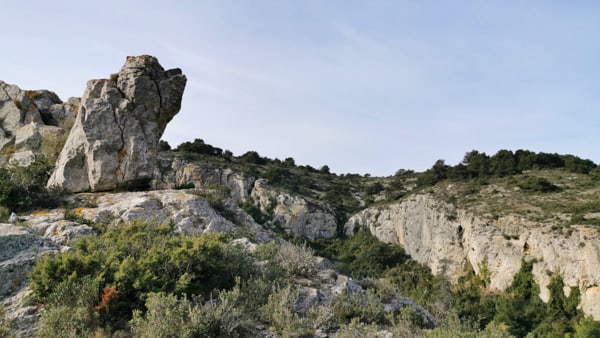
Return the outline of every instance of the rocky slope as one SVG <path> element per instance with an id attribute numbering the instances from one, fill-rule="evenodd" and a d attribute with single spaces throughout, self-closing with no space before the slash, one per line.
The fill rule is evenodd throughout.
<path id="1" fill-rule="evenodd" d="M 600 321 L 600 236 L 594 227 L 572 224 L 567 231 L 557 231 L 557 222 L 575 219 L 562 211 L 547 213 L 538 205 L 523 206 L 530 195 L 515 196 L 507 187 L 487 187 L 502 200 L 487 201 L 470 197 L 478 203 L 452 203 L 432 187 L 430 192 L 411 193 L 417 178 L 380 178 L 370 181 L 357 175 L 336 176 L 310 168 L 258 157 L 251 161 L 221 157 L 211 162 L 212 155 L 195 162 L 193 154 L 157 154 L 159 140 L 167 124 L 179 110 L 186 79 L 180 69 L 164 70 L 153 56 L 128 57 L 120 72 L 109 79 L 89 81 L 83 97 L 62 102 L 54 93 L 47 91 L 26 91 L 0 81 L 0 165 L 27 166 L 41 156 L 57 162 L 47 187 L 59 187 L 75 193 L 67 198 L 64 209 L 36 211 L 11 218 L 11 224 L 0 224 L 0 301 L 18 336 L 34 335 L 38 307 L 28 302 L 27 275 L 38 257 L 66 251 L 77 237 L 92 235 L 95 231 L 89 224 L 109 227 L 139 219 L 172 225 L 175 231 L 191 235 L 213 232 L 229 233 L 239 238 L 238 242 L 250 250 L 258 243 L 277 242 L 286 246 L 285 238 L 296 236 L 309 239 L 334 238 L 342 226 L 348 237 L 360 229 L 367 229 L 381 241 L 403 247 L 412 258 L 455 282 L 471 268 L 485 280 L 491 290 L 505 290 L 525 260 L 535 260 L 533 275 L 540 287 L 542 300 L 548 301 L 551 274 L 559 274 L 565 282 L 565 294 L 573 287 L 580 288 L 582 311 Z M 318 258 L 317 269 L 311 279 L 296 281 L 301 286 L 299 304 L 293 304 L 300 312 L 311 304 L 325 305 L 334 294 L 362 292 L 361 286 L 340 273 L 328 261 Z M 412 307 L 428 328 L 435 325 L 435 317 L 409 299 L 398 297 L 383 305 L 390 311 L 404 305 Z M 600 195 L 598 190 L 570 192 L 545 200 L 565 208 L 564 200 L 587 200 Z M 560 174 L 564 187 L 584 186 L 591 181 L 577 181 L 577 177 Z M 582 218 L 600 218 L 596 204 L 590 203 L 583 211 L 577 211 Z M 366 203 L 379 203 L 355 214 L 343 225 L 348 216 L 363 207 Z M 147 191 L 124 192 L 143 189 Z"/>
<path id="2" fill-rule="evenodd" d="M 582 225 L 572 226 L 570 236 L 565 236 L 554 231 L 551 224 L 534 222 L 517 215 L 507 215 L 494 219 L 478 216 L 466 210 L 457 209 L 453 205 L 426 194 L 416 194 L 394 204 L 366 209 L 352 217 L 345 225 L 346 234 L 350 236 L 359 228 L 367 229 L 383 242 L 401 245 L 412 258 L 429 266 L 434 274 L 444 274 L 454 281 L 464 274 L 467 262 L 479 274 L 483 272 L 489 274 L 490 288 L 494 290 L 502 290 L 509 286 L 514 275 L 519 271 L 522 259 L 535 259 L 533 273 L 536 281 L 540 286 L 542 300 L 548 301 L 549 295 L 548 287 L 551 273 L 558 273 L 565 281 L 565 293 L 572 287 L 578 287 L 581 292 L 581 309 L 596 320 L 600 319 L 600 239 L 596 229 Z"/>
<path id="3" fill-rule="evenodd" d="M 28 303 L 29 292 L 27 276 L 38 257 L 48 254 L 53 255 L 70 249 L 70 245 L 78 238 L 94 233 L 93 229 L 84 223 L 92 222 L 105 226 L 117 226 L 122 223 L 140 219 L 152 222 L 171 223 L 175 231 L 191 235 L 196 235 L 207 232 L 229 233 L 237 237 L 246 235 L 236 241 L 251 251 L 257 244 L 275 241 L 288 245 L 272 230 L 254 222 L 253 218 L 237 206 L 235 193 L 225 198 L 225 205 L 230 212 L 224 216 L 212 207 L 210 201 L 205 196 L 211 191 L 195 190 L 161 190 L 142 192 L 102 193 L 84 193 L 71 196 L 69 203 L 77 207 L 73 209 L 45 210 L 26 215 L 21 215 L 15 224 L 0 224 L 0 245 L 3 249 L 0 254 L 0 302 L 14 327 L 13 333 L 20 337 L 29 337 L 34 335 L 39 313 L 37 305 Z M 322 258 L 316 258 L 315 271 L 310 277 L 298 281 L 300 295 L 295 307 L 300 313 L 313 305 L 326 305 L 331 297 L 338 294 L 362 292 L 363 288 L 350 278 L 339 273 L 330 262 Z M 284 210 L 282 214 L 274 213 L 274 219 L 287 219 L 289 210 L 303 210 L 307 202 L 298 197 L 292 198 L 287 194 L 278 195 L 262 181 L 262 187 L 257 196 L 274 198 L 283 202 L 277 206 Z M 289 229 L 292 233 L 309 237 L 318 234 L 329 235 L 329 226 L 319 229 L 322 220 L 333 216 L 318 212 L 314 214 L 307 212 L 298 227 Z M 425 326 L 433 327 L 436 320 L 429 312 L 407 297 L 397 297 L 382 305 L 388 311 L 407 306 L 412 308 L 422 319 Z M 307 224 L 312 224 L 313 230 L 307 230 Z"/>

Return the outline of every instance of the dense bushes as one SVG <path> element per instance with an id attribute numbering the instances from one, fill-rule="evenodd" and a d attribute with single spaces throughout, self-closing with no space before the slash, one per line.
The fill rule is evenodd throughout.
<path id="1" fill-rule="evenodd" d="M 535 261 L 523 261 L 520 271 L 516 274 L 510 286 L 504 293 L 500 295 L 496 305 L 494 321 L 507 326 L 510 333 L 518 337 L 522 337 L 532 332 L 535 336 L 546 337 L 551 336 L 561 337 L 567 334 L 575 334 L 583 319 L 581 311 L 577 309 L 580 299 L 579 289 L 572 289 L 568 297 L 565 296 L 563 290 L 564 284 L 559 275 L 553 275 L 548 286 L 550 293 L 550 299 L 548 303 L 543 303 L 539 297 L 539 287 L 533 279 L 532 271 Z M 596 323 L 599 328 L 600 323 Z"/>
<path id="2" fill-rule="evenodd" d="M 429 186 L 446 179 L 458 180 L 473 179 L 484 179 L 490 177 L 502 177 L 521 173 L 528 170 L 551 169 L 563 169 L 569 172 L 588 174 L 597 166 L 593 161 L 577 157 L 573 155 L 564 155 L 545 153 L 541 152 L 537 153 L 525 150 L 518 150 L 514 153 L 509 150 L 501 150 L 491 157 L 482 152 L 474 150 L 465 154 L 462 162 L 454 166 L 447 166 L 443 160 L 436 161 L 432 167 L 423 173 L 419 175 L 418 184 L 422 186 Z"/>
<path id="3" fill-rule="evenodd" d="M 387 245 L 377 240 L 374 236 L 367 232 L 363 231 L 359 231 L 350 238 L 330 240 L 318 240 L 312 243 L 318 254 L 332 260 L 342 272 L 355 278 L 374 277 L 381 277 L 386 270 L 402 264 L 411 258 L 403 252 L 402 248 L 398 246 Z"/>
<path id="4" fill-rule="evenodd" d="M 207 144 L 201 139 L 196 139 L 192 142 L 184 142 L 179 145 L 174 151 L 201 154 L 212 156 L 222 156 L 224 151 L 220 148 L 214 147 L 211 145 Z M 165 150 L 170 149 L 170 145 L 167 149 L 166 144 L 161 144 L 161 149 Z"/>
<path id="5" fill-rule="evenodd" d="M 36 300 L 44 303 L 39 332 L 42 337 L 63 336 L 67 337 L 118 336 L 149 337 L 218 337 L 255 336 L 257 326 L 265 325 L 278 335 L 294 337 L 312 336 L 318 327 L 336 332 L 336 336 L 368 335 L 384 329 L 401 336 L 430 335 L 434 337 L 459 336 L 469 337 L 484 336 L 509 337 L 505 331 L 520 338 L 530 332 L 538 336 L 573 334 L 576 338 L 600 332 L 600 323 L 584 318 L 577 308 L 580 293 L 574 288 L 567 298 L 563 293 L 564 284 L 559 277 L 553 276 L 550 283 L 550 301 L 545 305 L 538 297 L 539 289 L 532 277 L 533 261 L 525 262 L 509 288 L 503 294 L 493 294 L 487 289 L 489 278 L 469 273 L 454 287 L 441 277 L 432 276 L 427 268 L 409 259 L 400 248 L 380 243 L 371 234 L 359 232 L 352 238 L 316 242 L 311 244 L 321 253 L 329 256 L 346 272 L 358 277 L 370 277 L 356 280 L 364 287 L 363 291 L 342 294 L 332 297 L 329 304 L 313 304 L 299 310 L 298 304 L 305 296 L 297 281 L 315 278 L 316 264 L 312 249 L 304 245 L 270 243 L 259 245 L 251 257 L 220 234 L 189 237 L 173 233 L 171 227 L 143 222 L 133 222 L 78 241 L 72 250 L 52 258 L 46 256 L 37 263 L 31 276 L 31 284 Z M 409 296 L 438 317 L 438 327 L 431 331 L 423 331 L 419 319 L 410 308 L 386 312 L 381 304 L 399 296 Z M 261 260 L 255 265 L 252 259 Z"/>
<path id="6" fill-rule="evenodd" d="M 83 277 L 78 280 L 66 280 L 57 284 L 49 294 L 46 300 L 46 305 L 42 311 L 37 335 L 41 337 L 89 337 L 95 334 L 100 335 L 103 330 L 99 322 L 99 316 L 94 307 L 98 301 L 98 283 L 87 277 Z"/>
<path id="7" fill-rule="evenodd" d="M 233 287 L 237 276 L 247 278 L 254 272 L 250 258 L 240 248 L 229 245 L 223 235 L 203 235 L 196 238 L 173 233 L 171 227 L 137 221 L 127 225 L 119 226 L 95 237 L 86 237 L 77 242 L 74 249 L 54 257 L 45 256 L 37 262 L 31 274 L 31 285 L 36 301 L 47 302 L 63 282 L 74 283 L 82 281 L 87 276 L 101 288 L 112 287 L 118 296 L 110 298 L 106 305 L 111 311 L 98 311 L 100 322 L 104 324 L 131 317 L 133 310 L 143 309 L 145 298 L 152 292 L 164 292 L 177 295 L 208 295 L 213 289 L 225 289 Z"/>
<path id="8" fill-rule="evenodd" d="M 47 189 L 46 184 L 53 168 L 45 159 L 39 159 L 27 167 L 0 167 L 0 207 L 3 206 L 14 212 L 27 211 L 36 208 L 48 208 L 57 207 L 60 203 L 60 199 L 63 192 L 56 189 Z"/>
<path id="9" fill-rule="evenodd" d="M 553 192 L 557 192 L 561 191 L 561 188 L 555 185 L 546 179 L 541 177 L 537 177 L 523 176 L 517 184 L 519 188 L 520 188 L 526 191 L 533 192 L 546 193 Z"/>
<path id="10" fill-rule="evenodd" d="M 146 313 L 136 310 L 131 321 L 132 337 L 150 338 L 159 337 L 232 337 L 239 336 L 241 329 L 239 328 L 243 315 L 238 305 L 240 294 L 239 286 L 230 291 L 224 290 L 219 292 L 217 297 L 204 302 L 197 297 L 191 300 L 186 296 L 178 297 L 172 294 L 158 293 L 150 293 L 145 301 Z"/>

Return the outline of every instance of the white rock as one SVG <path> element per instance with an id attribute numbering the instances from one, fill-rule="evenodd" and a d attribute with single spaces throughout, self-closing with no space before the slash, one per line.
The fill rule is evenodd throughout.
<path id="1" fill-rule="evenodd" d="M 8 222 L 14 224 L 16 224 L 17 223 L 19 219 L 17 214 L 13 212 L 12 212 L 8 219 Z"/>
<path id="2" fill-rule="evenodd" d="M 273 209 L 273 214 L 272 225 L 279 227 L 291 235 L 297 235 L 306 237 L 311 239 L 322 238 L 331 238 L 335 236 L 337 227 L 335 218 L 333 213 L 323 210 L 315 205 L 312 205 L 303 198 L 279 191 L 270 188 L 266 180 L 260 179 L 255 182 L 251 195 L 263 212 L 267 212 L 268 209 Z"/>
<path id="3" fill-rule="evenodd" d="M 144 55 L 136 57 L 128 57 L 120 72 L 111 80 L 90 80 L 82 97 L 76 119 L 57 161 L 56 168 L 48 183 L 48 187 L 57 186 L 73 192 L 113 190 L 117 188 L 130 188 L 145 187 L 149 185 L 154 171 L 157 146 L 167 124 L 179 110 L 186 79 L 179 68 L 165 71 L 154 57 Z"/>
<path id="4" fill-rule="evenodd" d="M 29 166 L 40 154 L 51 159 L 56 157 L 63 145 L 67 131 L 65 128 L 70 128 L 74 119 L 74 110 L 73 105 L 77 100 L 72 98 L 64 104 L 56 94 L 45 90 L 25 91 L 14 85 L 6 84 L 0 80 L 0 164 L 12 163 L 21 166 Z"/>
<path id="5" fill-rule="evenodd" d="M 345 226 L 345 233 L 350 236 L 359 228 L 367 229 L 383 242 L 401 245 L 413 259 L 430 267 L 433 273 L 446 275 L 455 283 L 464 272 L 465 263 L 470 263 L 476 273 L 480 274 L 480 268 L 486 266 L 490 274 L 490 288 L 494 290 L 503 290 L 509 286 L 513 277 L 520 269 L 522 259 L 537 259 L 533 271 L 534 278 L 540 286 L 540 298 L 546 302 L 549 298 L 548 286 L 550 278 L 547 272 L 559 273 L 567 287 L 578 287 L 581 292 L 581 308 L 588 315 L 592 315 L 596 320 L 600 320 L 600 239 L 596 230 L 583 226 L 572 226 L 573 233 L 568 237 L 554 233 L 548 225 L 528 221 L 516 216 L 506 216 L 493 220 L 475 216 L 464 211 L 455 209 L 453 205 L 437 200 L 428 195 L 414 195 L 400 202 L 383 207 L 368 208 L 351 217 Z"/>

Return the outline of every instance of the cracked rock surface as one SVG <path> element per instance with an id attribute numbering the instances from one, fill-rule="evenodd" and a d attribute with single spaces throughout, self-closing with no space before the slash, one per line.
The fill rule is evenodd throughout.
<path id="1" fill-rule="evenodd" d="M 79 102 L 79 98 L 72 98 L 63 103 L 55 93 L 45 90 L 23 90 L 16 86 L 0 81 L 0 165 L 11 164 L 22 166 L 28 166 L 39 156 L 55 160 L 64 142 L 68 129 L 72 126 Z"/>
<path id="2" fill-rule="evenodd" d="M 179 69 L 164 70 L 155 57 L 144 55 L 128 58 L 118 74 L 113 74 L 110 79 L 90 80 L 82 97 L 77 117 L 56 163 L 56 168 L 48 183 L 49 187 L 55 186 L 67 189 L 72 192 L 105 191 L 121 188 L 141 188 L 149 185 L 154 171 L 158 143 L 168 122 L 178 113 L 187 78 Z"/>

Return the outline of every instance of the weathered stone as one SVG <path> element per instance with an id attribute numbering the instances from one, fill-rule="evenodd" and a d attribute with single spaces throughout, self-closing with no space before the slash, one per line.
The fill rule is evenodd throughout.
<path id="1" fill-rule="evenodd" d="M 38 306 L 31 304 L 30 298 L 32 291 L 29 287 L 24 287 L 14 295 L 0 302 L 0 305 L 4 306 L 5 318 L 11 323 L 11 328 L 10 337 L 34 337 L 37 330 L 37 324 L 41 313 L 38 310 Z"/>
<path id="2" fill-rule="evenodd" d="M 5 315 L 12 323 L 14 327 L 14 335 L 21 337 L 30 337 L 35 330 L 33 323 L 37 321 L 36 307 L 27 304 L 26 295 L 30 292 L 28 286 L 28 276 L 38 256 L 48 252 L 56 252 L 56 247 L 23 227 L 10 224 L 0 224 L 0 303 L 5 309 Z"/>
<path id="3" fill-rule="evenodd" d="M 44 90 L 28 91 L 22 90 L 18 87 L 0 81 L 0 164 L 10 163 L 22 166 L 28 166 L 37 158 L 41 156 L 54 160 L 62 148 L 69 128 L 73 123 L 76 109 L 74 106 L 79 99 L 70 99 L 64 104 L 55 93 Z"/>
<path id="4" fill-rule="evenodd" d="M 91 235 L 93 233 L 93 229 L 89 226 L 84 224 L 62 220 L 49 224 L 44 234 L 44 238 L 48 238 L 58 245 L 66 246 L 79 237 Z"/>
<path id="5" fill-rule="evenodd" d="M 154 176 L 151 187 L 156 190 L 187 188 L 196 188 L 198 189 L 217 186 L 224 186 L 230 189 L 230 196 L 236 201 L 240 201 L 246 199 L 249 195 L 255 180 L 253 177 L 246 177 L 229 169 L 203 167 L 196 163 L 191 163 L 182 159 L 176 159 L 163 157 L 158 159 L 158 163 L 155 169 Z"/>
<path id="6" fill-rule="evenodd" d="M 48 186 L 58 186 L 74 192 L 113 190 L 117 188 L 134 188 L 149 186 L 155 166 L 157 146 L 167 124 L 179 110 L 186 79 L 179 68 L 165 71 L 154 57 L 145 55 L 136 57 L 128 57 L 122 69 L 110 79 L 90 80 L 82 97 L 76 120 L 57 161 L 56 168 L 48 182 Z"/>
<path id="7" fill-rule="evenodd" d="M 429 266 L 434 274 L 443 274 L 455 282 L 465 271 L 464 266 L 469 263 L 478 275 L 485 268 L 490 278 L 490 289 L 503 290 L 509 286 L 515 274 L 519 271 L 522 259 L 536 259 L 533 270 L 534 279 L 540 286 L 540 298 L 547 302 L 550 295 L 547 287 L 550 281 L 549 272 L 560 274 L 566 286 L 565 292 L 570 287 L 578 287 L 581 292 L 581 310 L 600 321 L 600 236 L 596 230 L 583 226 L 572 226 L 570 237 L 552 231 L 551 225 L 532 222 L 513 215 L 504 216 L 497 219 L 489 219 L 477 216 L 427 195 L 414 195 L 400 202 L 383 207 L 368 208 L 350 218 L 345 227 L 346 234 L 350 236 L 359 228 L 367 229 L 383 242 L 401 245 L 412 258 Z"/>
<path id="8" fill-rule="evenodd" d="M 322 238 L 331 238 L 335 236 L 337 227 L 335 218 L 333 214 L 308 202 L 306 199 L 283 192 L 271 189 L 265 180 L 260 179 L 255 182 L 251 195 L 252 199 L 256 202 L 263 212 L 273 212 L 272 225 L 280 228 L 292 235 L 304 236 L 311 239 Z"/>
<path id="9" fill-rule="evenodd" d="M 270 235 L 266 233 L 262 227 L 254 222 L 251 217 L 238 207 L 236 203 L 225 203 L 231 209 L 232 215 L 235 215 L 235 223 L 225 218 L 212 208 L 206 198 L 188 192 L 177 190 L 166 190 L 162 191 L 134 192 L 115 193 L 98 195 L 94 194 L 82 194 L 78 196 L 78 203 L 93 205 L 92 207 L 80 207 L 75 210 L 77 215 L 99 223 L 119 224 L 129 222 L 138 219 L 160 223 L 172 222 L 175 231 L 196 235 L 208 232 L 217 232 L 230 233 L 243 227 L 254 236 L 256 242 L 263 242 L 270 241 Z"/>

